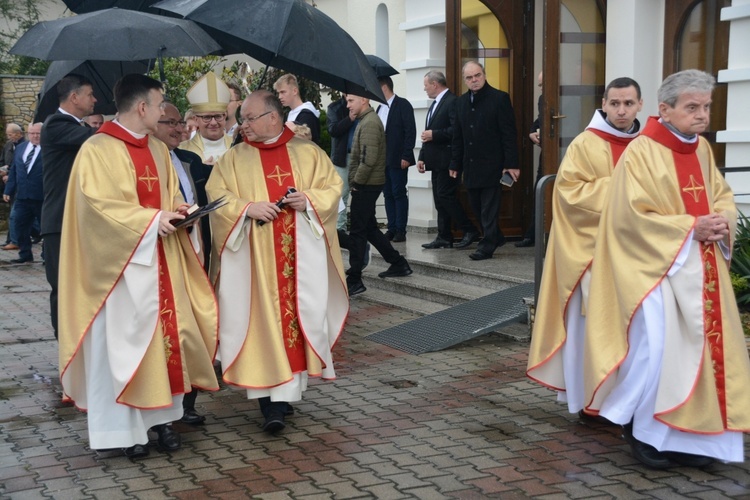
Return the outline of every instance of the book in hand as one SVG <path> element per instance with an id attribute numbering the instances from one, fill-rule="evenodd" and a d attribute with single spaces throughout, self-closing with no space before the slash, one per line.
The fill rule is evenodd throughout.
<path id="1" fill-rule="evenodd" d="M 188 208 L 186 217 L 184 219 L 169 221 L 176 228 L 187 226 L 207 215 L 217 209 L 223 206 L 227 203 L 223 196 L 201 207 L 196 204 Z"/>
<path id="2" fill-rule="evenodd" d="M 508 187 L 512 187 L 515 181 L 514 180 L 510 174 L 510 173 L 506 171 L 502 176 L 500 182 L 503 185 Z"/>

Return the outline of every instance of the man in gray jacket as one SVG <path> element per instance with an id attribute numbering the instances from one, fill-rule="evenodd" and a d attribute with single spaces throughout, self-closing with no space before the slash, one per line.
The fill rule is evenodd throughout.
<path id="1" fill-rule="evenodd" d="M 361 278 L 366 244 L 371 243 L 391 266 L 385 271 L 378 274 L 382 278 L 412 275 L 412 270 L 404 257 L 395 249 L 378 227 L 375 215 L 375 205 L 385 183 L 385 156 L 386 146 L 384 129 L 381 121 L 370 105 L 368 99 L 348 94 L 347 103 L 351 120 L 360 119 L 354 134 L 349 165 L 349 184 L 351 192 L 350 233 L 348 241 L 343 244 L 350 252 L 350 267 L 347 278 L 347 283 L 350 297 L 366 290 Z"/>

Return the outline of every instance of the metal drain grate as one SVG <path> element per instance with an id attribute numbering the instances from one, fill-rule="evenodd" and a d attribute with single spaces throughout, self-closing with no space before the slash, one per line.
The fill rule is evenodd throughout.
<path id="1" fill-rule="evenodd" d="M 527 316 L 527 308 L 523 302 L 523 298 L 533 296 L 534 290 L 534 283 L 525 283 L 420 318 L 368 335 L 368 339 L 400 350 L 412 354 L 417 354 L 442 350 L 470 339 L 495 330 L 500 327 L 522 320 Z"/>

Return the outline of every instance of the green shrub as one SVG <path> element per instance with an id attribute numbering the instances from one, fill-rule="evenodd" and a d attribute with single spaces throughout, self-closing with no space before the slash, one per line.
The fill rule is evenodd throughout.
<path id="1" fill-rule="evenodd" d="M 738 219 L 730 271 L 732 278 L 732 284 L 738 306 L 743 309 L 747 309 L 750 305 L 750 219 L 741 212 L 738 212 Z"/>

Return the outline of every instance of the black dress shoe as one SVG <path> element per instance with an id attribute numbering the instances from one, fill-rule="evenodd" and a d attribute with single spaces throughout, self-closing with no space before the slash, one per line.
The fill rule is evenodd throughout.
<path id="1" fill-rule="evenodd" d="M 583 421 L 607 425 L 615 425 L 614 423 L 603 417 L 598 415 L 593 415 L 585 413 L 582 409 L 578 413 L 579 419 Z"/>
<path id="2" fill-rule="evenodd" d="M 444 239 L 438 237 L 431 242 L 423 244 L 422 245 L 423 248 L 428 249 L 453 248 L 453 243 Z"/>
<path id="3" fill-rule="evenodd" d="M 467 232 L 459 243 L 455 244 L 454 247 L 459 249 L 467 247 L 473 243 L 479 240 L 479 233 L 475 232 Z"/>
<path id="4" fill-rule="evenodd" d="M 348 293 L 350 297 L 360 294 L 366 291 L 366 288 L 362 282 L 363 281 L 359 281 L 349 284 L 348 282 Z"/>
<path id="5" fill-rule="evenodd" d="M 295 411 L 292 405 L 288 403 L 287 402 L 287 407 L 285 412 L 285 416 L 289 416 L 294 415 Z"/>
<path id="6" fill-rule="evenodd" d="M 33 262 L 33 258 L 31 259 L 22 259 L 18 258 L 20 259 L 14 259 L 10 260 L 11 263 L 16 264 L 30 263 Z"/>
<path id="7" fill-rule="evenodd" d="M 178 432 L 174 430 L 170 424 L 162 424 L 151 427 L 158 435 L 158 444 L 163 450 L 170 451 L 178 450 L 181 446 L 181 438 Z"/>
<path id="8" fill-rule="evenodd" d="M 205 423 L 206 417 L 202 415 L 198 414 L 194 408 L 184 409 L 184 413 L 180 420 L 180 422 L 190 425 L 201 425 Z"/>
<path id="9" fill-rule="evenodd" d="M 396 232 L 393 237 L 391 241 L 394 242 L 404 242 L 406 241 L 406 237 L 405 232 Z"/>
<path id="10" fill-rule="evenodd" d="M 638 440 L 632 435 L 632 423 L 623 426 L 623 436 L 630 445 L 633 457 L 648 467 L 655 469 L 663 469 L 672 467 L 676 464 L 671 461 L 665 453 L 660 452 L 652 446 Z"/>
<path id="11" fill-rule="evenodd" d="M 263 431 L 270 434 L 274 434 L 283 430 L 286 426 L 283 414 L 281 415 L 277 415 L 266 418 L 262 428 Z"/>
<path id="12" fill-rule="evenodd" d="M 129 458 L 141 458 L 145 457 L 149 455 L 149 449 L 144 445 L 136 444 L 136 445 L 123 449 L 124 455 Z"/>
<path id="13" fill-rule="evenodd" d="M 700 468 L 705 467 L 714 463 L 714 459 L 709 457 L 699 455 L 677 452 L 664 452 L 664 455 L 671 460 L 682 466 Z"/>
<path id="14" fill-rule="evenodd" d="M 402 256 L 402 259 L 393 264 L 385 271 L 378 274 L 379 278 L 396 277 L 403 277 L 411 275 L 413 272 L 407 261 Z"/>
<path id="15" fill-rule="evenodd" d="M 515 243 L 515 246 L 519 248 L 532 247 L 536 244 L 535 243 L 534 240 L 528 238 L 524 238 L 524 239 Z"/>
<path id="16" fill-rule="evenodd" d="M 384 233 L 384 236 L 390 241 L 392 241 L 395 235 L 394 231 L 388 230 Z"/>
<path id="17" fill-rule="evenodd" d="M 492 254 L 488 254 L 478 250 L 473 253 L 469 255 L 470 259 L 477 261 L 482 260 L 484 260 L 492 258 Z"/>

